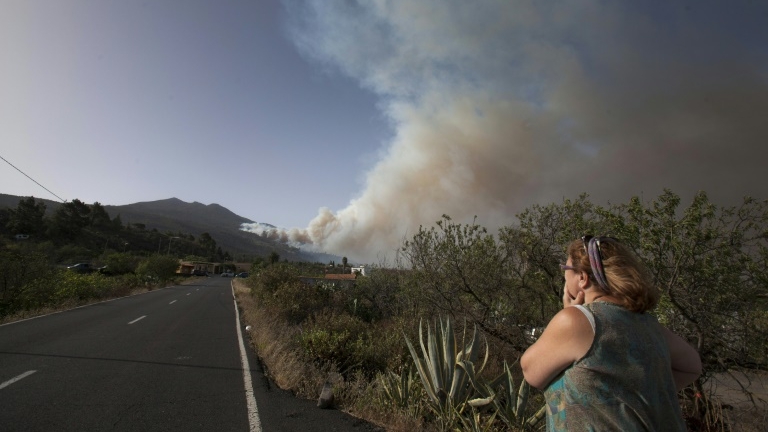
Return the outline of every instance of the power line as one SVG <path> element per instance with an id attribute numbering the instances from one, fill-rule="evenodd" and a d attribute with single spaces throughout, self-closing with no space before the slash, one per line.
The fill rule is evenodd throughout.
<path id="1" fill-rule="evenodd" d="M 7 163 L 12 167 L 18 171 L 38 185 L 63 202 L 66 203 L 66 200 L 63 199 L 46 188 L 38 182 L 25 173 L 1 156 L 0 155 L 0 159 L 1 159 Z"/>

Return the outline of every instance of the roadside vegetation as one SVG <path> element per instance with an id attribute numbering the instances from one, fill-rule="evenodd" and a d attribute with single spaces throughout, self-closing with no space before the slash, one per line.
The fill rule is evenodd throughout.
<path id="1" fill-rule="evenodd" d="M 77 200 L 61 204 L 54 212 L 48 212 L 43 201 L 29 197 L 21 200 L 15 209 L 0 209 L 0 323 L 71 306 L 112 298 L 177 282 L 181 279 L 176 273 L 181 258 L 205 261 L 231 260 L 230 256 L 220 248 L 209 234 L 203 233 L 196 238 L 190 234 L 179 232 L 162 233 L 155 230 L 148 230 L 140 223 L 124 225 L 119 216 L 111 219 L 99 202 L 89 205 Z M 77 263 L 88 263 L 87 268 L 74 271 L 66 268 Z"/>
<path id="2" fill-rule="evenodd" d="M 590 202 L 587 196 L 546 206 L 535 206 L 519 214 L 515 223 L 491 233 L 477 223 L 456 223 L 446 216 L 404 242 L 395 263 L 382 265 L 349 288 L 328 283 L 306 284 L 298 276 L 322 276 L 319 271 L 279 262 L 252 270 L 250 278 L 237 284 L 238 299 L 255 348 L 275 382 L 302 397 L 316 398 L 325 382 L 333 383 L 338 408 L 393 430 L 541 430 L 544 425 L 541 394 L 523 382 L 517 358 L 533 341 L 531 330 L 543 327 L 561 307 L 562 274 L 558 267 L 568 242 L 587 233 L 615 236 L 631 246 L 646 263 L 663 298 L 654 313 L 662 323 L 684 337 L 701 353 L 705 374 L 679 397 L 690 430 L 760 430 L 767 417 L 766 401 L 755 398 L 749 415 L 739 415 L 721 402 L 706 383 L 715 375 L 739 370 L 762 375 L 768 370 L 768 223 L 768 203 L 746 198 L 738 207 L 720 208 L 700 192 L 685 208 L 670 190 L 649 203 L 633 197 L 628 203 L 601 207 Z"/>

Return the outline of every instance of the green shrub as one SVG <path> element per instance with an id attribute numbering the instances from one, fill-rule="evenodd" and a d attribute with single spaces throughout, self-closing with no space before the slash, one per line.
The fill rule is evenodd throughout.
<path id="1" fill-rule="evenodd" d="M 104 263 L 107 267 L 107 273 L 111 275 L 120 275 L 135 272 L 138 265 L 138 260 L 136 256 L 128 253 L 114 253 L 104 256 Z"/>
<path id="2" fill-rule="evenodd" d="M 280 264 L 272 265 L 258 271 L 255 275 L 256 277 L 249 281 L 250 286 L 253 294 L 261 298 L 266 298 L 270 295 L 273 295 L 283 284 L 296 281 L 299 275 L 297 269 L 288 264 L 282 263 Z"/>
<path id="3" fill-rule="evenodd" d="M 0 317 L 25 308 L 27 303 L 47 303 L 45 298 L 35 299 L 37 298 L 22 297 L 25 285 L 36 283 L 44 287 L 47 280 L 55 270 L 49 265 L 47 256 L 40 252 L 23 248 L 14 247 L 0 250 Z"/>
<path id="4" fill-rule="evenodd" d="M 143 280 L 151 282 L 163 282 L 169 280 L 174 277 L 179 266 L 179 263 L 177 259 L 170 256 L 155 254 L 141 261 L 137 267 L 136 272 Z"/>
<path id="5" fill-rule="evenodd" d="M 324 313 L 315 316 L 306 323 L 302 332 L 299 337 L 299 343 L 307 357 L 313 361 L 320 364 L 330 363 L 336 366 L 345 377 L 355 372 L 361 372 L 370 377 L 386 370 L 394 347 L 403 343 L 398 335 L 377 333 L 375 326 L 364 322 L 355 317 L 346 314 L 336 315 L 329 313 Z"/>
<path id="6" fill-rule="evenodd" d="M 269 266 L 252 275 L 246 280 L 246 284 L 251 288 L 251 294 L 263 304 L 275 309 L 291 324 L 300 324 L 314 314 L 331 307 L 332 302 L 330 297 L 333 293 L 318 286 L 312 286 L 300 281 L 298 277 L 298 269 L 290 264 L 283 263 Z"/>
<path id="7" fill-rule="evenodd" d="M 68 271 L 61 271 L 57 278 L 54 296 L 54 300 L 60 302 L 66 300 L 74 300 L 79 301 L 88 300 L 100 297 L 100 293 L 108 283 L 105 276 L 97 273 L 85 274 Z"/>

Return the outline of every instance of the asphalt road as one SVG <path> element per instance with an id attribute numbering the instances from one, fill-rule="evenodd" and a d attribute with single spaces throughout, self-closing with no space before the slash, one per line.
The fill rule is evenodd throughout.
<path id="1" fill-rule="evenodd" d="M 41 317 L 0 326 L 0 431 L 376 431 L 373 426 L 336 410 L 320 410 L 314 401 L 300 400 L 270 384 L 251 350 L 242 348 L 238 333 L 245 333 L 238 322 L 229 278 L 213 277 L 202 279 L 195 285 L 176 286 Z M 243 368 L 243 357 L 247 358 L 248 368 Z"/>

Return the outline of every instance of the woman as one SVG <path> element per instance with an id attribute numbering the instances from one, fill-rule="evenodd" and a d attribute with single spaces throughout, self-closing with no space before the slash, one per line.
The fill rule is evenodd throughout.
<path id="1" fill-rule="evenodd" d="M 527 383 L 545 391 L 548 430 L 686 431 L 676 393 L 696 379 L 701 374 L 701 363 L 697 351 L 681 338 L 662 326 L 648 312 L 658 303 L 659 293 L 651 284 L 646 272 L 632 252 L 613 238 L 586 236 L 569 244 L 567 264 L 561 265 L 565 279 L 562 310 L 554 316 L 540 337 L 524 354 L 520 361 Z"/>

